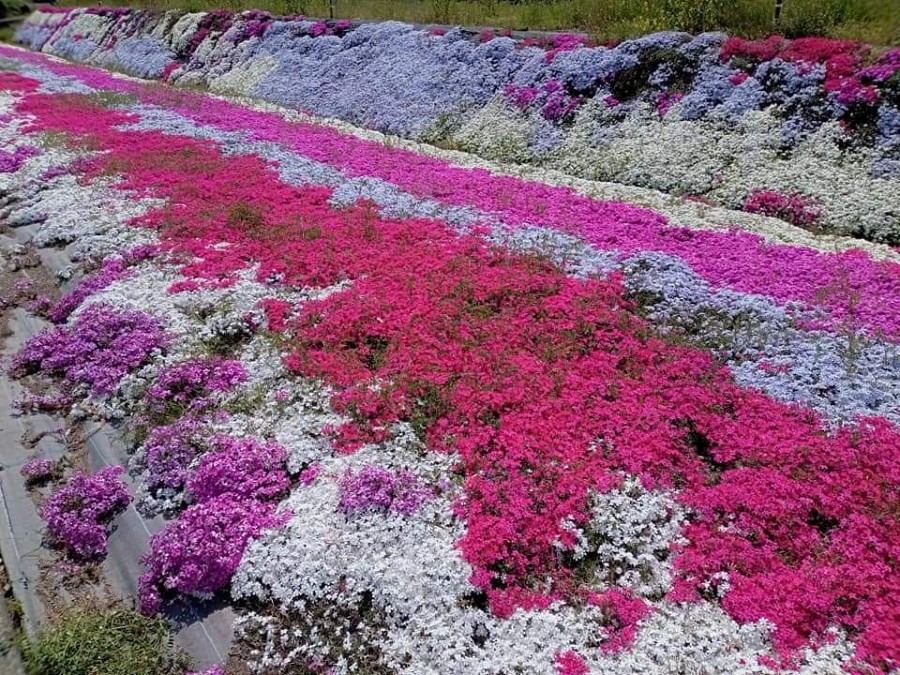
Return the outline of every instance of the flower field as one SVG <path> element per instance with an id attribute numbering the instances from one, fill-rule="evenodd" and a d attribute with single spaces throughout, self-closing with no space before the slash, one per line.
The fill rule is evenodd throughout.
<path id="1" fill-rule="evenodd" d="M 898 245 L 900 236 L 900 50 L 880 51 L 852 41 L 815 38 L 788 40 L 776 37 L 753 42 L 718 34 L 658 33 L 599 49 L 572 35 L 518 42 L 493 32 L 423 31 L 395 22 L 353 25 L 349 21 L 323 22 L 294 17 L 276 18 L 263 12 L 155 13 L 140 10 L 91 8 L 35 12 L 17 36 L 24 45 L 67 59 L 109 67 L 134 75 L 256 98 L 377 130 L 505 161 L 523 162 L 585 178 L 645 187 L 683 197 L 778 216 L 806 228 Z"/>
<path id="2" fill-rule="evenodd" d="M 115 421 L 126 433 L 131 490 L 115 466 L 88 474 L 38 454 L 22 467 L 23 480 L 48 492 L 41 509 L 49 542 L 74 564 L 102 560 L 120 514 L 132 506 L 164 523 L 149 539 L 135 587 L 140 611 L 167 616 L 208 597 L 227 599 L 238 616 L 227 673 L 415 674 L 894 673 L 900 669 L 900 257 L 900 174 L 900 59 L 828 40 L 744 42 L 719 36 L 657 35 L 606 49 L 558 41 L 520 47 L 507 38 L 427 34 L 403 26 L 279 21 L 257 14 L 152 15 L 125 9 L 36 12 L 19 36 L 34 51 L 0 46 L 0 191 L 5 232 L 30 231 L 29 246 L 66 255 L 72 277 L 57 298 L 19 290 L 6 301 L 46 321 L 6 365 L 27 391 L 22 410 Z M 218 95 L 153 81 L 208 85 Z M 147 82 L 71 60 L 125 70 Z"/>

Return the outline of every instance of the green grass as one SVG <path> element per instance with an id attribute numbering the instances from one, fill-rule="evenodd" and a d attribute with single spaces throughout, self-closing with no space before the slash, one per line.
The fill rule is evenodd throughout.
<path id="1" fill-rule="evenodd" d="M 92 612 L 73 610 L 55 622 L 34 638 L 23 640 L 22 651 L 28 675 L 181 675 L 188 664 L 172 645 L 168 627 L 163 621 L 142 616 L 133 611 L 111 610 Z"/>
<path id="2" fill-rule="evenodd" d="M 152 9 L 182 9 L 192 11 L 211 9 L 264 9 L 276 14 L 300 14 L 328 18 L 332 4 L 335 18 L 370 19 L 395 19 L 427 24 L 458 24 L 468 26 L 488 26 L 518 30 L 574 31 L 589 33 L 601 41 L 633 36 L 659 30 L 676 29 L 695 31 L 715 29 L 749 37 L 760 37 L 775 31 L 791 36 L 824 35 L 857 39 L 879 45 L 900 44 L 900 0 L 785 0 L 782 18 L 778 25 L 773 25 L 773 0 L 300 0 L 108 0 L 109 4 L 123 4 Z M 83 2 L 69 0 L 70 4 L 88 4 Z"/>

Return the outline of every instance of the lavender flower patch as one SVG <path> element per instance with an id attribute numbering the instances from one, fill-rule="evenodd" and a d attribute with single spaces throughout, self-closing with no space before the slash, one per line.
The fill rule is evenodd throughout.
<path id="1" fill-rule="evenodd" d="M 216 436 L 209 440 L 210 451 L 202 456 L 188 477 L 185 485 L 186 491 L 195 503 L 207 502 L 227 493 L 240 498 L 268 501 L 276 500 L 286 494 L 291 483 L 284 467 L 287 455 L 284 448 L 274 442 L 262 443 L 253 438 L 236 438 L 228 436 Z"/>
<path id="2" fill-rule="evenodd" d="M 139 311 L 121 312 L 109 306 L 97 304 L 83 310 L 72 325 L 53 329 L 32 337 L 15 356 L 11 363 L 10 372 L 14 377 L 42 374 L 58 380 L 63 391 L 68 392 L 84 387 L 93 395 L 101 396 L 112 393 L 126 374 L 148 362 L 152 355 L 164 348 L 168 341 L 158 321 Z"/>
<path id="3" fill-rule="evenodd" d="M 197 420 L 185 417 L 169 425 L 153 427 L 149 432 L 147 439 L 133 459 L 134 468 L 144 471 L 144 481 L 147 488 L 154 493 L 165 491 L 172 493 L 182 490 L 187 478 L 189 466 L 207 449 L 203 429 L 203 424 Z"/>
<path id="4" fill-rule="evenodd" d="M 285 521 L 287 514 L 278 514 L 271 503 L 242 498 L 226 493 L 207 501 L 190 507 L 165 529 L 151 538 L 148 553 L 141 559 L 148 570 L 140 578 L 140 602 L 142 611 L 151 614 L 158 612 L 164 601 L 175 593 L 192 594 L 211 594 L 227 586 L 237 568 L 248 542 L 259 536 L 264 530 L 277 527 Z"/>
<path id="5" fill-rule="evenodd" d="M 0 150 L 0 173 L 13 173 L 19 170 L 26 160 L 39 154 L 39 150 L 35 147 L 31 146 L 18 146 L 11 152 Z"/>
<path id="6" fill-rule="evenodd" d="M 407 516 L 413 513 L 434 495 L 434 490 L 414 474 L 404 469 L 393 471 L 382 467 L 369 465 L 356 472 L 349 468 L 341 478 L 339 484 L 339 510 L 347 516 L 368 512 L 389 512 Z"/>
<path id="7" fill-rule="evenodd" d="M 896 104 L 896 49 L 875 59 L 859 44 L 813 38 L 790 43 L 779 38 L 753 44 L 720 34 L 655 33 L 606 48 L 563 39 L 539 47 L 490 34 L 475 39 L 464 31 L 426 32 L 394 21 L 351 28 L 347 23 L 278 19 L 261 12 L 183 14 L 74 9 L 63 16 L 37 11 L 21 30 L 20 41 L 58 56 L 120 68 L 132 74 L 247 95 L 399 135 L 446 143 L 487 156 L 552 167 L 573 174 L 684 194 L 704 195 L 736 209 L 759 191 L 809 195 L 818 205 L 821 229 L 893 244 L 900 242 L 895 181 L 900 171 L 899 131 L 891 121 Z M 34 33 L 52 26 L 53 34 L 46 40 Z M 615 115 L 603 114 L 604 106 L 618 110 Z"/>
<path id="8" fill-rule="evenodd" d="M 53 540 L 65 547 L 68 552 L 78 557 L 88 559 L 101 557 L 106 553 L 107 525 L 115 516 L 126 508 L 131 499 L 127 489 L 118 476 L 124 471 L 121 467 L 107 467 L 89 476 L 81 473 L 75 474 L 66 485 L 52 494 L 41 511 L 41 516 L 47 522 L 48 532 Z"/>

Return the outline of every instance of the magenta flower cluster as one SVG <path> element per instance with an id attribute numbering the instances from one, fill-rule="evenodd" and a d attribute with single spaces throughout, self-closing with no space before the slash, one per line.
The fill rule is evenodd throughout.
<path id="1" fill-rule="evenodd" d="M 539 105 L 543 118 L 552 122 L 563 122 L 569 120 L 579 106 L 583 103 L 583 98 L 571 94 L 559 80 L 551 79 L 539 87 L 535 86 L 518 86 L 511 84 L 504 87 L 504 94 L 509 102 L 522 110 Z"/>
<path id="2" fill-rule="evenodd" d="M 166 345 L 167 339 L 158 321 L 140 311 L 120 312 L 105 304 L 97 304 L 86 308 L 72 325 L 41 333 L 31 338 L 12 360 L 10 372 L 15 377 L 41 373 L 60 379 L 64 389 L 72 389 L 80 385 L 87 386 L 92 394 L 101 395 L 112 393 L 126 374 L 147 363 L 152 354 Z"/>
<path id="3" fill-rule="evenodd" d="M 660 92 L 656 100 L 656 108 L 657 112 L 660 117 L 665 117 L 670 108 L 684 98 L 684 93 L 676 91 L 672 92 L 664 91 L 666 92 Z"/>
<path id="4" fill-rule="evenodd" d="M 756 190 L 744 201 L 743 210 L 749 212 L 782 219 L 794 225 L 807 229 L 815 229 L 821 216 L 821 211 L 810 199 L 799 193 L 783 194 L 779 192 L 767 190 Z"/>
<path id="5" fill-rule="evenodd" d="M 288 517 L 288 513 L 277 513 L 275 504 L 226 493 L 190 507 L 176 520 L 151 538 L 148 551 L 141 560 L 147 569 L 139 581 L 140 606 L 143 613 L 154 614 L 161 609 L 164 598 L 174 593 L 194 594 L 215 592 L 226 586 L 230 581 L 250 540 L 260 535 L 264 530 L 282 525 Z"/>
<path id="6" fill-rule="evenodd" d="M 53 493 L 48 499 L 41 511 L 41 517 L 46 521 L 50 537 L 65 548 L 69 553 L 80 558 L 91 559 L 102 557 L 106 553 L 108 523 L 129 504 L 131 496 L 119 477 L 124 470 L 119 466 L 110 466 L 90 475 L 76 473 L 66 485 Z"/>
<path id="7" fill-rule="evenodd" d="M 339 482 L 339 510 L 348 516 L 366 512 L 391 512 L 406 516 L 410 515 L 435 495 L 433 489 L 411 472 L 405 469 L 400 469 L 395 472 L 380 466 L 369 465 L 356 472 L 348 469 Z"/>
<path id="8" fill-rule="evenodd" d="M 229 436 L 217 436 L 210 440 L 210 451 L 203 455 L 187 480 L 186 490 L 196 503 L 207 502 L 224 494 L 230 494 L 238 497 L 264 501 L 275 500 L 283 496 L 291 485 L 285 467 L 287 454 L 284 448 L 275 442 L 262 442 L 251 437 L 237 438 Z"/>
<path id="9" fill-rule="evenodd" d="M 35 457 L 29 460 L 20 468 L 20 472 L 27 484 L 34 485 L 49 481 L 53 477 L 54 471 L 54 463 L 51 459 Z"/>

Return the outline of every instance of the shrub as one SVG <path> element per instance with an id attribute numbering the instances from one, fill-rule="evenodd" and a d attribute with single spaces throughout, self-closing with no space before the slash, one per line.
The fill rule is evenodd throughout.
<path id="1" fill-rule="evenodd" d="M 775 191 L 761 190 L 756 190 L 744 201 L 743 210 L 749 212 L 782 219 L 798 227 L 813 230 L 817 227 L 822 212 L 809 199 L 798 193 L 784 194 Z"/>

